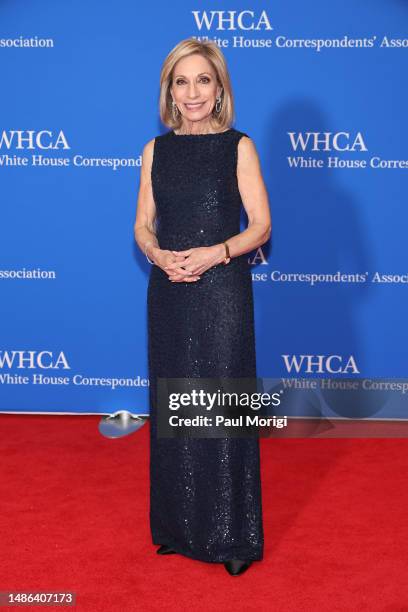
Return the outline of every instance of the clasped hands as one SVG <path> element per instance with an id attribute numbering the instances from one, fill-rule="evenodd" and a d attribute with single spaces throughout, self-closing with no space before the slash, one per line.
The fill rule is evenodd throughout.
<path id="1" fill-rule="evenodd" d="M 222 262 L 225 257 L 225 246 L 221 243 L 207 247 L 198 247 L 180 251 L 157 249 L 157 253 L 154 258 L 154 262 L 162 268 L 168 275 L 169 280 L 173 282 L 194 282 L 200 279 L 201 274 L 210 268 Z"/>

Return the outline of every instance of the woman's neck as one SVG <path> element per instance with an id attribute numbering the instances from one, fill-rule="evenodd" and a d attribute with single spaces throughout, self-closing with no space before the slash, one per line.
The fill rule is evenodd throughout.
<path id="1" fill-rule="evenodd" d="M 176 133 L 178 135 L 187 135 L 216 133 L 219 131 L 219 127 L 208 122 L 204 124 L 197 122 L 192 122 L 188 124 L 183 123 Z"/>

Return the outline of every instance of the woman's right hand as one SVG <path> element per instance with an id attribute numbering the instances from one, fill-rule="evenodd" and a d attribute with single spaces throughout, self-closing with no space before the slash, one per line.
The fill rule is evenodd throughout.
<path id="1" fill-rule="evenodd" d="M 170 276 L 171 274 L 172 279 L 168 278 L 172 282 L 193 282 L 200 279 L 200 275 L 194 275 L 181 267 L 182 263 L 185 261 L 185 257 L 174 255 L 170 250 L 162 249 L 158 247 L 151 247 L 149 250 L 151 254 L 150 259 Z M 180 266 L 168 269 L 169 264 L 173 264 L 178 262 Z"/>

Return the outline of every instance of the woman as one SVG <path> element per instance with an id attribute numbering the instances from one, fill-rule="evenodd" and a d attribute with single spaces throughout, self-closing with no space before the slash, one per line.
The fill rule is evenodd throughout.
<path id="1" fill-rule="evenodd" d="M 159 545 L 158 554 L 178 553 L 201 561 L 223 563 L 231 575 L 240 575 L 263 556 L 263 538 L 259 446 L 258 438 L 169 439 L 157 435 L 157 378 L 256 377 L 252 284 L 247 254 L 269 240 L 271 224 L 267 194 L 254 144 L 247 135 L 231 127 L 233 116 L 233 98 L 225 59 L 215 42 L 198 42 L 192 38 L 180 42 L 167 56 L 161 72 L 160 115 L 163 123 L 173 129 L 149 141 L 143 149 L 141 178 L 135 225 L 135 240 L 152 264 L 148 289 L 148 344 L 150 391 L 150 523 L 153 543 Z M 248 228 L 240 233 L 240 213 L 243 204 L 248 216 Z"/>

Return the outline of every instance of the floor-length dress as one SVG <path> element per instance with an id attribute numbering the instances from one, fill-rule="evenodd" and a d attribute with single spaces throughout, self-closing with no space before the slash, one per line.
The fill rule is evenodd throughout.
<path id="1" fill-rule="evenodd" d="M 203 273 L 200 280 L 193 282 L 172 282 L 160 267 L 152 264 L 147 294 L 148 320 L 148 356 L 150 387 L 150 525 L 153 544 L 166 544 L 183 555 L 206 562 L 224 562 L 230 559 L 260 560 L 263 556 L 263 535 L 259 443 L 258 438 L 168 439 L 157 436 L 157 378 L 242 377 L 256 377 L 256 366 L 252 283 L 247 254 L 232 258 L 228 265 L 220 263 Z M 151 178 L 157 214 L 156 231 L 160 249 L 180 250 L 219 243 L 240 232 L 240 216 L 242 205 L 236 173 L 238 142 L 245 133 L 232 128 L 223 132 L 192 135 L 177 135 L 172 130 L 155 138 Z"/>

